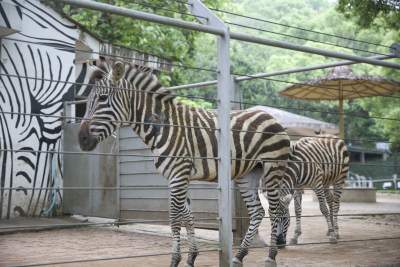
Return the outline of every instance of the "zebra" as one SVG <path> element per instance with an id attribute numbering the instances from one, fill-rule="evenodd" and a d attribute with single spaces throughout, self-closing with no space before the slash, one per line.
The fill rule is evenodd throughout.
<path id="1" fill-rule="evenodd" d="M 286 244 L 286 236 L 290 221 L 290 216 L 288 207 L 292 198 L 294 198 L 296 222 L 295 236 L 291 239 L 290 244 L 297 244 L 298 238 L 301 234 L 301 214 L 302 188 L 308 187 L 313 189 L 317 196 L 321 212 L 325 217 L 328 226 L 328 230 L 327 234 L 331 243 L 336 243 L 339 238 L 339 230 L 337 221 L 337 217 L 340 205 L 341 188 L 343 188 L 348 171 L 349 154 L 345 142 L 337 136 L 331 135 L 319 135 L 315 137 L 304 137 L 298 140 L 295 144 L 291 146 L 290 156 L 281 185 L 279 212 L 281 216 L 278 225 L 278 233 L 277 242 L 279 247 L 284 247 Z M 333 195 L 328 188 L 333 185 Z M 328 202 L 329 210 L 326 205 Z"/>
<path id="2" fill-rule="evenodd" d="M 186 227 L 189 243 L 189 252 L 185 267 L 193 266 L 198 253 L 193 221 L 194 217 L 187 194 L 188 183 L 192 180 L 199 180 L 211 182 L 217 181 L 217 124 L 217 112 L 194 108 L 174 101 L 174 95 L 162 85 L 152 73 L 150 69 L 112 59 L 108 59 L 100 63 L 92 73 L 92 79 L 96 81 L 87 99 L 87 110 L 81 123 L 78 135 L 80 147 L 83 151 L 92 151 L 96 145 L 114 132 L 124 122 L 129 121 L 132 129 L 151 150 L 154 156 L 155 166 L 159 173 L 168 180 L 170 191 L 170 224 L 172 232 L 172 253 L 170 266 L 177 266 L 181 260 L 180 249 L 180 235 L 181 225 Z M 243 176 L 257 165 L 262 165 L 265 185 L 268 189 L 269 213 L 271 217 L 271 245 L 266 265 L 276 266 L 275 258 L 277 254 L 276 239 L 277 218 L 275 215 L 279 200 L 278 188 L 290 153 L 290 140 L 284 128 L 271 116 L 263 111 L 231 111 L 231 153 L 232 160 L 231 169 L 232 179 L 236 180 L 242 197 L 247 205 L 250 221 L 250 225 L 237 253 L 233 259 L 235 266 L 241 266 L 252 240 L 265 213 L 257 193 L 258 180 Z M 178 125 L 191 127 L 174 127 Z"/>

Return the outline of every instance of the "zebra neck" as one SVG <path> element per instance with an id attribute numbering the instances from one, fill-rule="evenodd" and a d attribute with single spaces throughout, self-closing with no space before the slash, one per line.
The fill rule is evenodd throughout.
<path id="1" fill-rule="evenodd" d="M 163 98 L 155 94 L 150 94 L 143 92 L 135 92 L 135 95 L 132 100 L 132 116 L 131 120 L 132 122 L 131 127 L 135 132 L 147 146 L 149 146 L 152 151 L 154 149 L 158 138 L 162 135 L 165 126 L 169 124 L 169 114 L 175 105 L 172 101 L 167 101 Z"/>

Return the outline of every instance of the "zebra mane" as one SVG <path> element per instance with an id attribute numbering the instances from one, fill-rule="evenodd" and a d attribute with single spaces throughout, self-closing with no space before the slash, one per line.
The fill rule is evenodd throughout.
<path id="1" fill-rule="evenodd" d="M 158 82 L 155 74 L 154 73 L 154 69 L 144 66 L 136 64 L 124 62 L 125 66 L 125 73 L 123 78 L 133 84 L 135 79 L 139 74 L 143 74 L 146 76 L 150 76 L 150 78 L 156 80 L 157 82 L 157 86 L 153 87 L 147 91 L 151 93 L 159 94 L 160 95 L 159 99 L 163 99 L 164 101 L 168 100 L 172 101 L 176 96 L 171 91 L 166 89 L 162 84 Z M 106 59 L 102 59 L 102 60 L 98 62 L 94 62 L 91 66 L 93 69 L 90 79 L 93 81 L 100 80 L 108 76 L 110 73 L 114 64 L 117 60 Z"/>

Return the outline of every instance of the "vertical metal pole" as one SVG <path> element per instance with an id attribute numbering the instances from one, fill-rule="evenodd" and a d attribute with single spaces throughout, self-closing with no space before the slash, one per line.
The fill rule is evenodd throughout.
<path id="1" fill-rule="evenodd" d="M 230 104 L 231 95 L 229 94 L 231 82 L 230 75 L 230 54 L 229 50 L 230 44 L 229 29 L 226 27 L 224 36 L 218 38 L 218 49 L 217 53 L 218 57 L 217 61 L 218 71 L 218 126 L 220 129 L 219 135 L 218 150 L 220 159 L 218 163 L 218 184 L 220 188 L 219 197 L 219 213 L 220 217 L 219 240 L 220 250 L 220 267 L 232 266 L 232 202 L 231 179 L 230 130 Z"/>
<path id="2" fill-rule="evenodd" d="M 231 133 L 230 128 L 230 120 L 231 98 L 233 101 L 233 80 L 230 75 L 230 34 L 229 29 L 225 23 L 214 14 L 199 0 L 188 0 L 189 9 L 192 14 L 203 17 L 198 19 L 204 24 L 214 26 L 224 30 L 224 34 L 218 37 L 217 51 L 218 91 L 218 126 L 220 129 L 218 136 L 218 154 L 219 158 L 218 165 L 219 205 L 219 215 L 220 219 L 219 230 L 219 244 L 220 248 L 219 267 L 232 267 L 232 205 L 231 172 L 230 137 Z"/>

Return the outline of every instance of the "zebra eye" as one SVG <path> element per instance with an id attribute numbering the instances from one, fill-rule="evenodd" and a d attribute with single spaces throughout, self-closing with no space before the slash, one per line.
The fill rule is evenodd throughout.
<path id="1" fill-rule="evenodd" d="M 103 94 L 104 95 L 99 95 L 99 100 L 103 101 L 107 99 L 107 95 Z"/>

